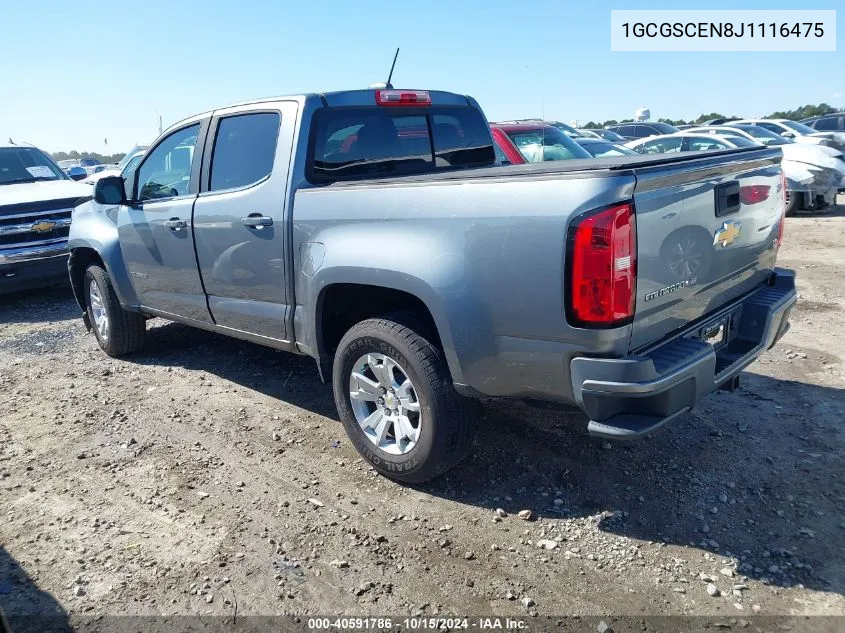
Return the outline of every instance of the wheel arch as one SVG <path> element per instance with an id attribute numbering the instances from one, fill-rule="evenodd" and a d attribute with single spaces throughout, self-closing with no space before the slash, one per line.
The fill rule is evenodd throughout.
<path id="1" fill-rule="evenodd" d="M 118 244 L 106 245 L 88 241 L 77 240 L 72 241 L 69 245 L 70 254 L 68 261 L 69 276 L 75 299 L 80 308 L 85 309 L 84 286 L 83 282 L 85 270 L 93 263 L 101 265 L 107 272 L 122 307 L 127 310 L 138 311 L 138 302 L 121 256 Z"/>
<path id="2" fill-rule="evenodd" d="M 331 375 L 331 366 L 336 345 L 349 327 L 364 319 L 399 312 L 436 345 L 443 350 L 453 381 L 461 383 L 462 373 L 445 309 L 433 288 L 420 278 L 401 273 L 382 270 L 363 275 L 363 279 L 353 279 L 329 268 L 315 282 L 313 298 L 308 304 L 307 322 L 312 327 L 301 327 L 303 323 L 298 323 L 296 340 L 308 353 L 316 358 L 324 377 Z M 356 270 L 356 278 L 362 275 Z"/>

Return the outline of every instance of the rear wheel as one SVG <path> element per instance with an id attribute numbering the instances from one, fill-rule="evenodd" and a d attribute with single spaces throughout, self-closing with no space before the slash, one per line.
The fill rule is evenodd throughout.
<path id="1" fill-rule="evenodd" d="M 116 357 L 135 352 L 143 346 L 146 326 L 145 318 L 141 314 L 125 310 L 121 307 L 107 272 L 99 264 L 92 264 L 86 270 L 84 280 L 86 307 L 89 321 L 99 345 L 109 356 Z"/>
<path id="2" fill-rule="evenodd" d="M 387 317 L 365 320 L 352 327 L 341 340 L 334 360 L 333 383 L 336 405 L 347 434 L 360 454 L 376 469 L 389 478 L 408 483 L 427 481 L 443 473 L 464 458 L 471 448 L 475 425 L 467 402 L 455 391 L 443 353 L 426 338 L 408 326 Z"/>

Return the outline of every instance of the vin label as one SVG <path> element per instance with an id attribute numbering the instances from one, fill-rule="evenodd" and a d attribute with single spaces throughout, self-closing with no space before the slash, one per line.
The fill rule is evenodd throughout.
<path id="1" fill-rule="evenodd" d="M 611 15 L 611 51 L 723 52 L 760 51 L 783 52 L 806 51 L 836 51 L 836 10 L 612 10 Z"/>

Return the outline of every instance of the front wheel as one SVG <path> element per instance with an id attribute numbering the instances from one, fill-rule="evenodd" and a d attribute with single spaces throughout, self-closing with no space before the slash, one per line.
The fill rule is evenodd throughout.
<path id="1" fill-rule="evenodd" d="M 146 323 L 143 315 L 125 310 L 121 307 L 108 274 L 104 268 L 97 264 L 92 264 L 85 270 L 84 283 L 87 315 L 98 343 L 102 350 L 111 357 L 117 357 L 137 351 L 142 347 L 145 335 Z"/>
<path id="2" fill-rule="evenodd" d="M 407 483 L 418 483 L 433 479 L 458 463 L 469 452 L 474 438 L 474 421 L 466 401 L 455 391 L 443 353 L 427 339 L 409 327 L 390 318 L 376 318 L 363 321 L 352 327 L 341 340 L 334 360 L 333 385 L 336 405 L 347 434 L 360 454 L 384 476 Z"/>

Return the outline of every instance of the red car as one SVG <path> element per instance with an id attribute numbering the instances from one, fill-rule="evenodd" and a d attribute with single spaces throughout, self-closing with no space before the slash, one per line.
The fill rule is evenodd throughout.
<path id="1" fill-rule="evenodd" d="M 592 158 L 590 154 L 568 136 L 556 127 L 540 122 L 530 123 L 494 123 L 490 124 L 499 159 L 514 164 L 532 163 L 557 160 Z"/>

